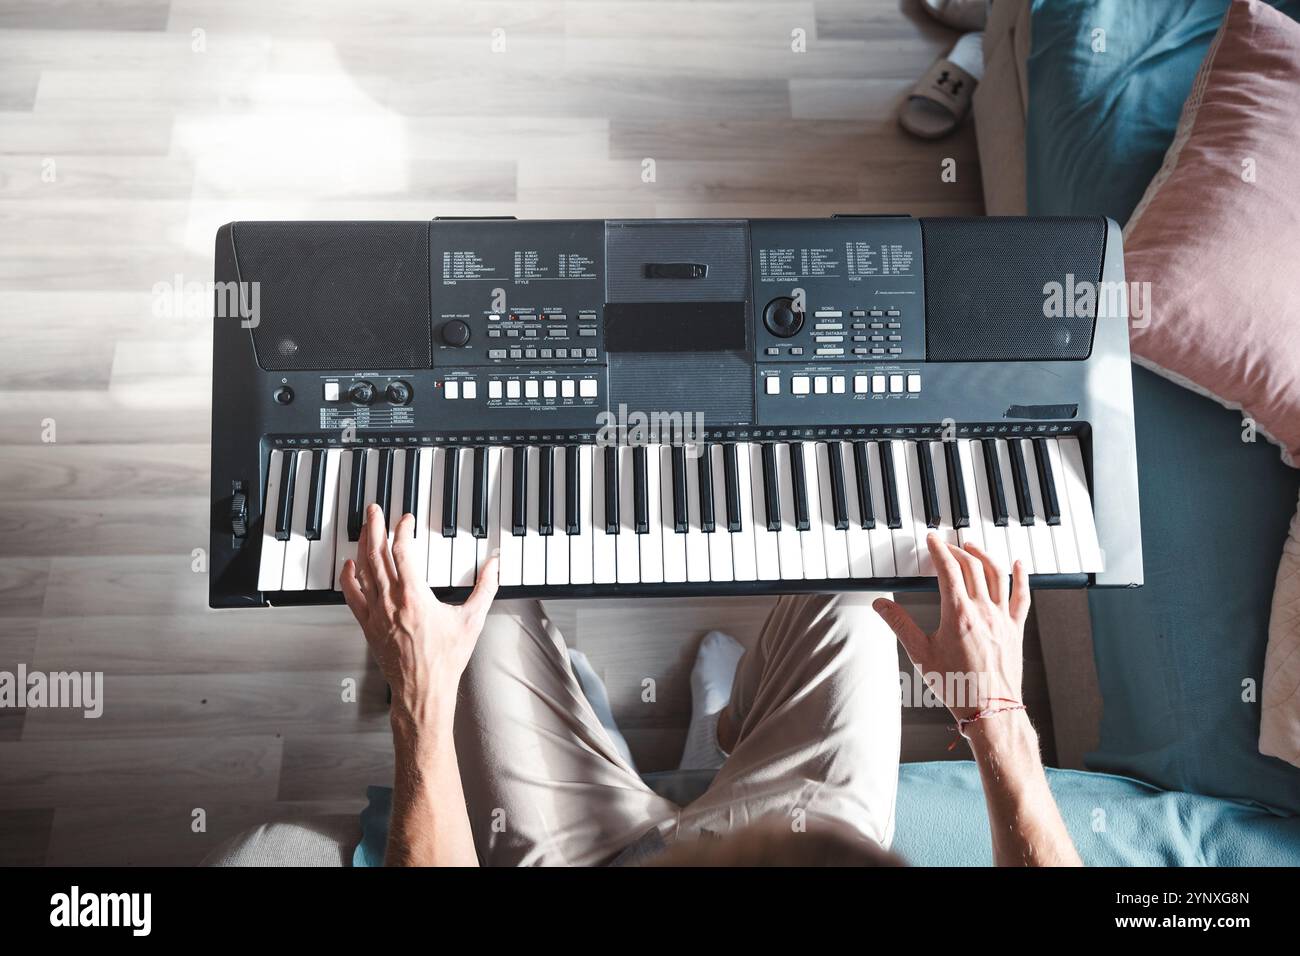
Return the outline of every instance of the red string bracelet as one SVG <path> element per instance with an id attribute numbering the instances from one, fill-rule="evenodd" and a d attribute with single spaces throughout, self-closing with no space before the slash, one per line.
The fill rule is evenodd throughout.
<path id="1" fill-rule="evenodd" d="M 991 697 L 988 702 L 999 702 L 1011 705 L 1000 707 L 989 707 L 968 718 L 959 718 L 956 725 L 953 729 L 963 738 L 969 739 L 965 733 L 965 728 L 976 721 L 1003 713 L 1027 710 L 1024 704 L 1009 698 Z M 947 749 L 951 752 L 957 745 L 957 740 L 954 739 Z"/>

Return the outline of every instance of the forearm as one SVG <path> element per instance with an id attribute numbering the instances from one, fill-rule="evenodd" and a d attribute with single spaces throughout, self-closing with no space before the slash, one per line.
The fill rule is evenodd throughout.
<path id="1" fill-rule="evenodd" d="M 968 733 L 980 772 L 989 816 L 995 864 L 1001 866 L 1078 866 L 1082 864 L 1050 792 L 1039 754 L 1037 735 L 1024 712 L 1016 711 L 985 718 L 970 725 Z"/>
<path id="2" fill-rule="evenodd" d="M 386 863 L 392 866 L 477 866 L 478 862 L 466 809 L 454 744 L 451 713 L 436 718 L 429 727 L 411 728 L 398 718 L 394 720 L 395 782 Z"/>

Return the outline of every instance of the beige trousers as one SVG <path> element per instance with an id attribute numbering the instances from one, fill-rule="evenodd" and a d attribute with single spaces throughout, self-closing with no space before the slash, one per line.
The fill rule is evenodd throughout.
<path id="1" fill-rule="evenodd" d="M 707 832 L 721 834 L 773 814 L 833 817 L 887 848 L 893 836 L 901 726 L 897 655 L 894 635 L 869 605 L 877 593 L 783 597 L 775 604 L 756 645 L 741 658 L 728 715 L 739 740 L 707 792 L 682 808 L 654 793 L 620 755 L 585 698 L 571 667 L 563 638 L 537 602 L 499 602 L 488 619 L 461 685 L 456 721 L 457 753 L 477 851 L 484 865 L 599 865 L 656 827 L 667 843 Z"/>

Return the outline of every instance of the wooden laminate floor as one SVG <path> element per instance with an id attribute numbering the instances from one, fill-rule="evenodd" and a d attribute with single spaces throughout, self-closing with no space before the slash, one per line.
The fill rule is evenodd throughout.
<path id="1" fill-rule="evenodd" d="M 227 220 L 264 218 L 399 218 L 508 213 L 523 217 L 817 216 L 856 211 L 979 215 L 982 207 L 972 129 L 934 145 L 908 139 L 894 123 L 895 103 L 953 36 L 900 0 L 580 0 L 542 3 L 343 0 L 1 0 L 0 22 L 0 669 L 105 671 L 107 702 L 98 721 L 59 710 L 0 710 L 0 864 L 194 863 L 229 834 L 267 819 L 360 808 L 366 784 L 387 781 L 391 759 L 382 683 L 344 609 L 210 613 L 196 551 L 207 546 L 210 326 L 206 310 L 166 309 L 157 285 L 210 280 L 214 231 Z M 563 604 L 552 611 L 602 673 L 644 769 L 675 765 L 689 706 L 688 671 L 697 638 L 714 626 L 750 639 L 766 612 L 762 603 L 717 601 Z M 948 735 L 938 711 L 907 712 L 904 759 L 947 758 Z M 1049 719 L 1042 672 L 1031 649 L 1029 699 L 1041 722 Z M 657 679 L 657 703 L 640 702 L 641 679 Z M 359 700 L 345 703 L 340 688 L 349 677 L 360 684 Z M 941 181 L 940 162 L 957 159 L 957 182 Z M 930 598 L 910 598 L 924 618 L 935 614 Z M 654 181 L 643 182 L 644 159 L 654 159 Z M 807 52 L 791 50 L 799 30 Z"/>

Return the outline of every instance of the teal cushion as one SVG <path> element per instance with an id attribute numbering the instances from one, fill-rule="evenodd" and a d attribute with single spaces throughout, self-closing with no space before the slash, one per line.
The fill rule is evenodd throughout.
<path id="1" fill-rule="evenodd" d="M 1229 4 L 1228 0 L 1179 0 L 1175 2 L 1135 2 L 1131 0 L 1033 0 L 1026 147 L 1027 200 L 1033 215 L 1106 215 L 1124 224 L 1164 159 L 1194 77 Z M 1293 17 L 1300 17 L 1300 1 L 1272 2 Z M 1105 53 L 1093 52 L 1093 30 L 1105 30 Z"/>
<path id="2" fill-rule="evenodd" d="M 1273 587 L 1282 542 L 1296 505 L 1299 474 L 1282 466 L 1276 448 L 1264 442 L 1244 443 L 1240 416 L 1150 373 L 1134 369 L 1134 391 L 1146 586 L 1134 592 L 1090 591 L 1095 652 L 1104 707 L 1099 750 L 1088 758 L 1088 766 L 1132 775 L 1166 788 L 1256 801 L 1282 812 L 1300 813 L 1300 770 L 1257 753 L 1260 685 Z M 1026 135 L 1029 212 L 1034 215 L 1108 215 L 1124 223 L 1161 164 L 1197 70 L 1228 5 L 1227 0 L 1188 0 L 1178 3 L 1133 3 L 1127 0 L 1034 0 Z M 1106 53 L 1093 53 L 1090 42 L 1094 28 L 1106 30 Z M 1300 2 L 1273 3 L 1292 17 L 1300 16 Z"/>
<path id="3" fill-rule="evenodd" d="M 1300 865 L 1300 817 L 1282 818 L 1236 802 L 1176 792 L 1166 792 L 1131 779 L 1104 774 L 1048 769 L 1049 785 L 1072 838 L 1087 866 L 1293 866 Z M 992 864 L 991 840 L 979 774 L 971 761 L 904 764 L 901 769 L 894 850 L 910 864 L 932 866 L 976 866 Z"/>
<path id="4" fill-rule="evenodd" d="M 1231 801 L 1162 791 L 1137 781 L 1112 775 L 1048 769 L 1049 785 L 1083 861 L 1090 865 L 1300 865 L 1300 817 L 1283 818 Z M 973 761 L 949 761 L 901 765 L 893 848 L 905 861 L 918 866 L 980 866 L 992 863 L 991 841 L 981 783 Z M 354 854 L 354 866 L 383 866 L 392 795 L 390 787 L 368 787 L 369 806 L 361 813 L 363 837 Z M 646 781 L 657 792 L 686 805 L 704 792 L 713 776 L 711 770 L 646 774 Z"/>
<path id="5" fill-rule="evenodd" d="M 1089 767 L 1135 776 L 1168 789 L 1253 800 L 1285 812 L 1300 813 L 1300 769 L 1258 753 L 1259 701 L 1272 593 L 1281 549 L 1300 489 L 1300 473 L 1281 464 L 1276 448 L 1264 441 L 1243 443 L 1241 416 L 1150 372 L 1134 367 L 1134 394 L 1145 583 L 1143 589 L 1090 591 L 1095 656 L 1103 704 L 1100 746 L 1086 761 Z"/>

